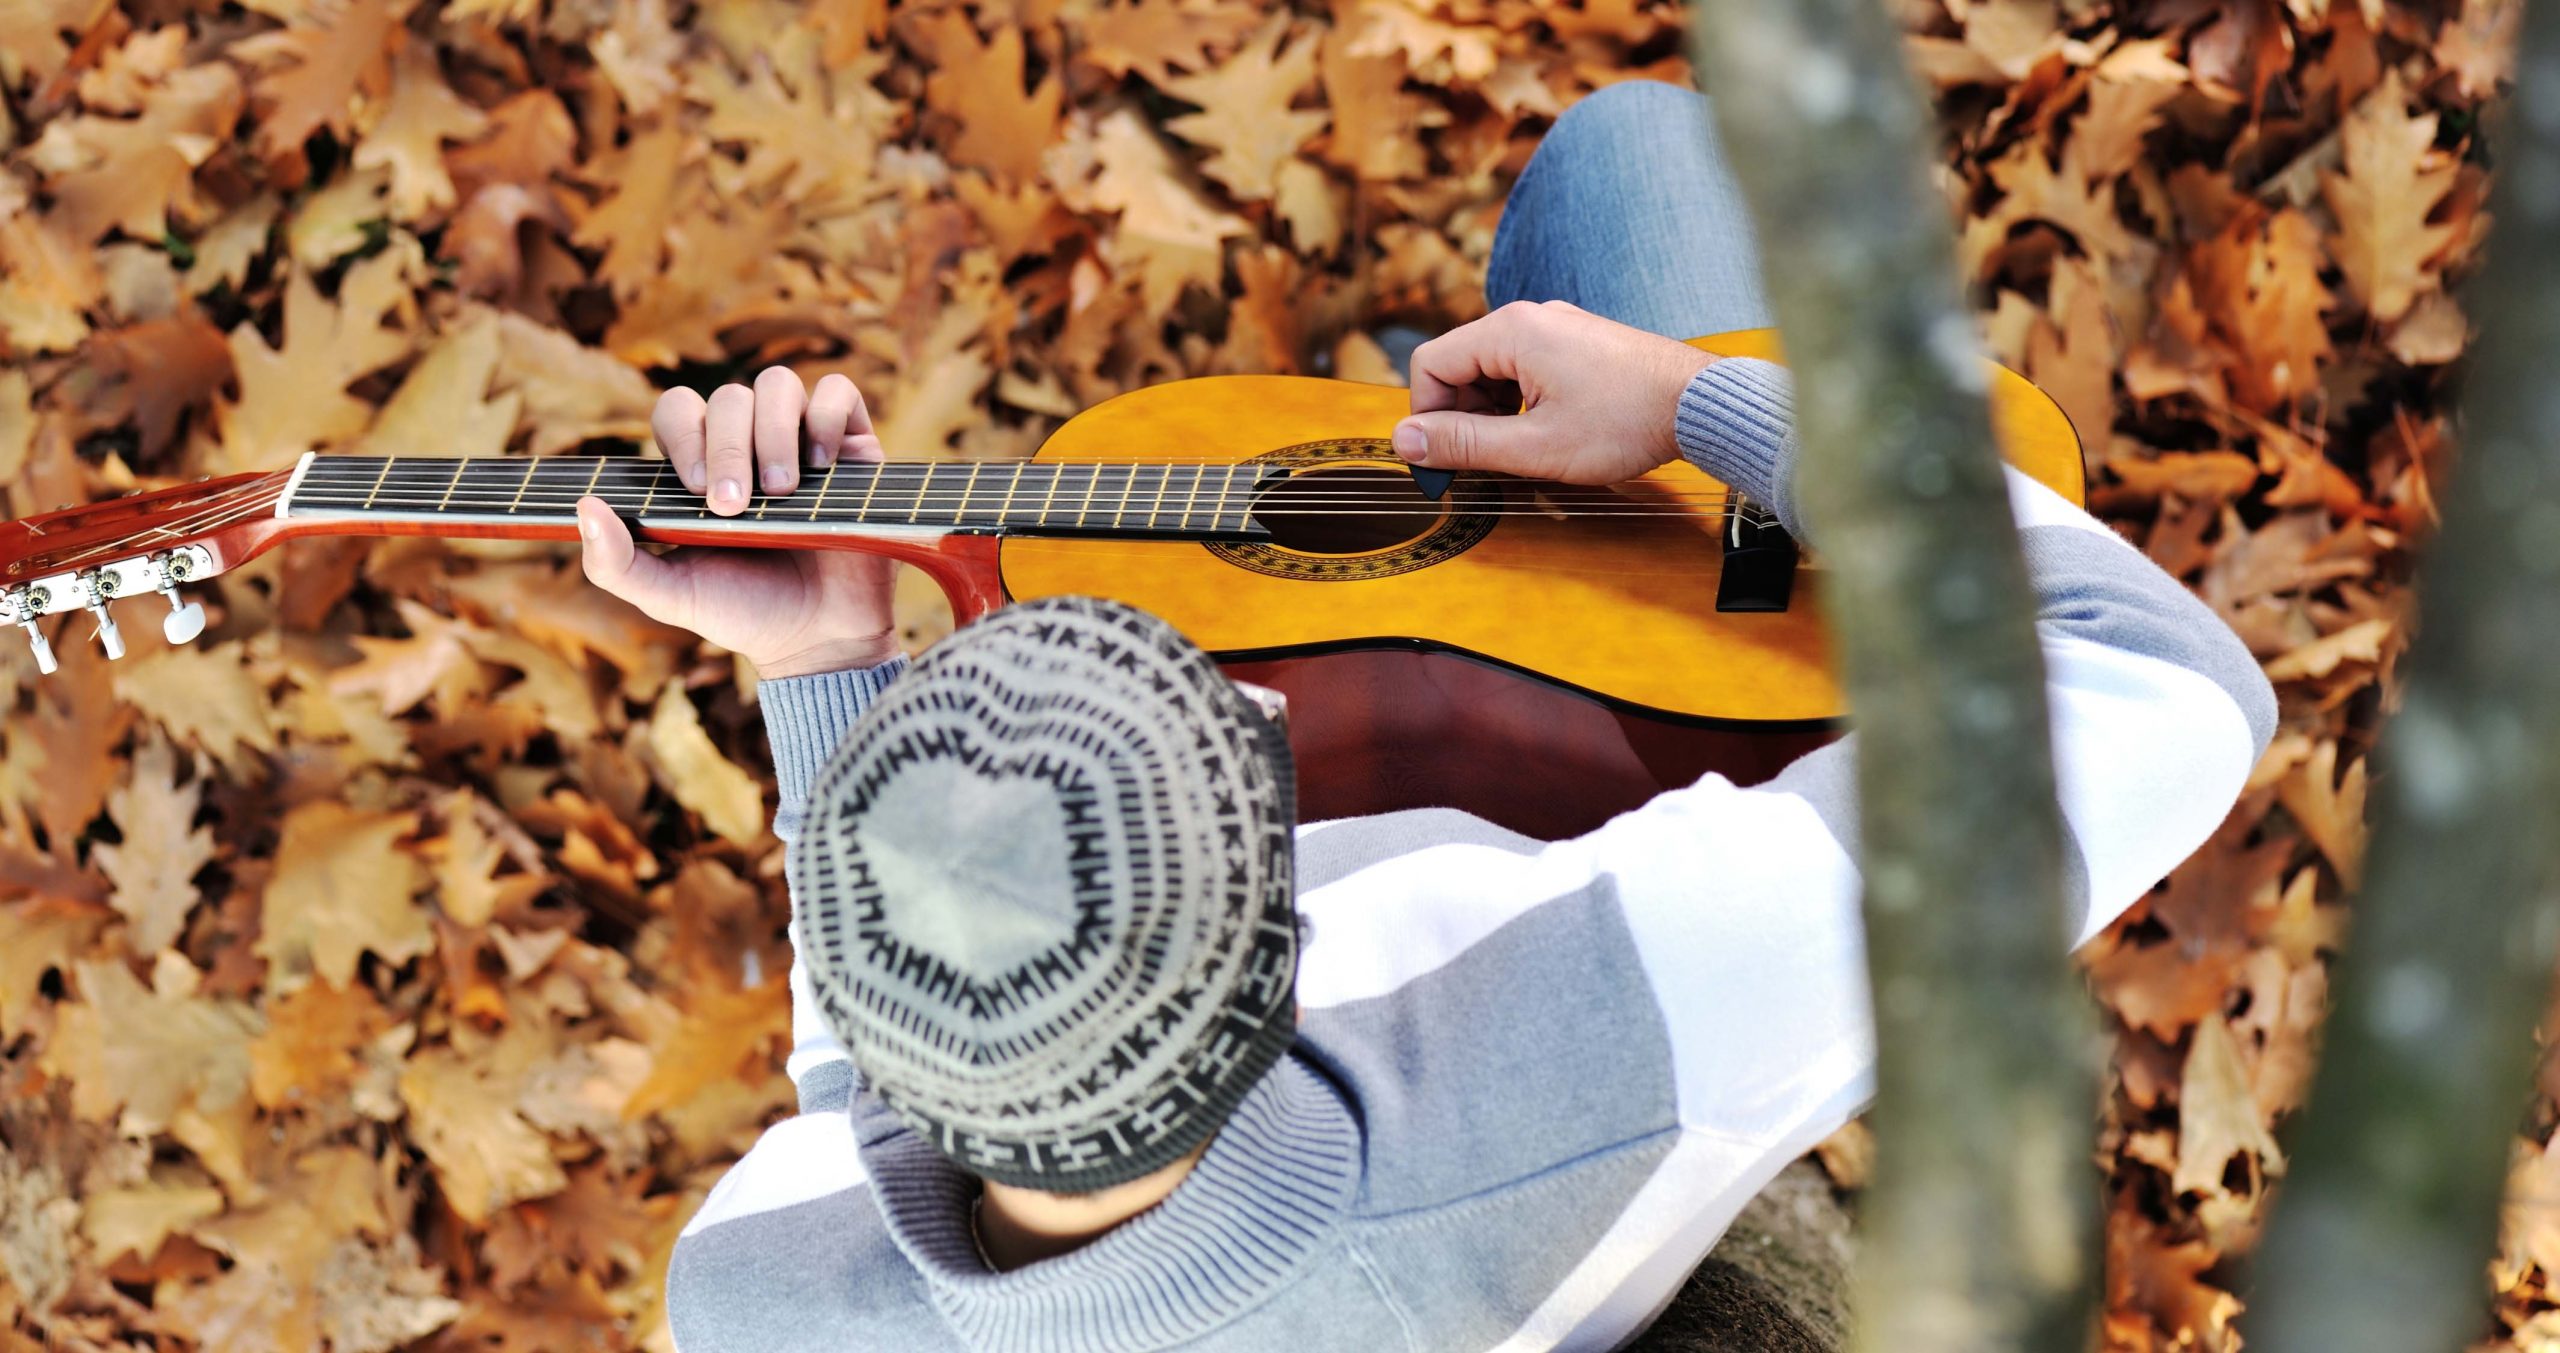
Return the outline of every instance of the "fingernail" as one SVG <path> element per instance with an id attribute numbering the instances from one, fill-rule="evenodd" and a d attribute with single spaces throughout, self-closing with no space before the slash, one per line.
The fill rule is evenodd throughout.
<path id="1" fill-rule="evenodd" d="M 832 465 L 835 453 L 831 447 L 813 444 L 810 450 L 809 459 L 812 468 L 825 469 Z"/>
<path id="2" fill-rule="evenodd" d="M 593 522 L 581 514 L 579 521 L 579 531 L 582 538 L 586 543 L 591 545 L 598 542 L 599 534 Z"/>
<path id="3" fill-rule="evenodd" d="M 717 483 L 712 492 L 711 496 L 714 501 L 727 502 L 743 501 L 744 492 L 740 483 L 734 479 L 724 478 Z"/>
<path id="4" fill-rule="evenodd" d="M 789 472 L 785 467 L 778 465 L 770 465 L 764 468 L 762 476 L 765 489 L 768 493 L 783 493 L 789 486 Z"/>
<path id="5" fill-rule="evenodd" d="M 687 465 L 680 470 L 680 477 L 688 490 L 700 492 L 703 486 L 704 470 L 700 465 Z"/>
<path id="6" fill-rule="evenodd" d="M 1421 429 L 1409 424 L 1395 427 L 1391 439 L 1393 448 L 1398 456 L 1408 461 L 1420 461 L 1425 453 L 1425 438 Z"/>

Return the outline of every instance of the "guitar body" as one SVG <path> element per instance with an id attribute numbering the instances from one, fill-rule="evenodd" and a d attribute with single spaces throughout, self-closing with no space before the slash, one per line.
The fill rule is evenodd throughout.
<path id="1" fill-rule="evenodd" d="M 1834 734 L 1845 707 L 1830 665 L 1813 569 L 1798 579 L 1783 611 L 1719 611 L 1726 519 L 1717 482 L 1677 462 L 1619 490 L 1649 511 L 1589 513 L 1590 494 L 1571 498 L 1578 514 L 1538 514 L 1535 485 L 1466 474 L 1428 510 L 1373 511 L 1350 532 L 1338 522 L 1266 545 L 1032 538 L 1005 539 L 997 551 L 1003 592 L 1014 599 L 1080 593 L 1115 597 L 1164 616 L 1245 679 L 1288 693 L 1306 819 L 1433 805 L 1460 807 L 1536 837 L 1571 835 L 1711 769 L 1753 783 Z M 1117 396 L 1070 420 L 1040 448 L 1038 460 L 1115 460 L 1131 454 L 1315 465 L 1344 485 L 1395 486 L 1410 477 L 1384 440 L 1409 405 L 1404 390 L 1303 377 L 1232 376 L 1185 380 Z M 2084 491 L 2078 442 L 2056 405 L 2022 378 L 2001 368 L 1993 379 L 1994 418 L 2010 461 L 2076 503 Z M 1695 341 L 1725 356 L 1774 356 L 1774 332 L 1761 329 Z"/>

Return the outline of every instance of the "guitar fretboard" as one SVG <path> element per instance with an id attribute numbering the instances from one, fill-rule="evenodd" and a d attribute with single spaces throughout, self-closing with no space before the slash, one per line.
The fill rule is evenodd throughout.
<path id="1" fill-rule="evenodd" d="M 283 515 L 302 520 L 359 517 L 457 521 L 556 521 L 574 516 L 575 501 L 590 494 L 636 523 L 789 529 L 892 529 L 1186 539 L 1252 539 L 1264 533 L 1249 517 L 1258 492 L 1283 474 L 1267 466 L 1226 464 L 906 462 L 850 463 L 802 472 L 799 487 L 787 495 L 754 494 L 738 517 L 717 518 L 665 461 L 630 457 L 446 458 L 314 457 L 291 491 Z"/>

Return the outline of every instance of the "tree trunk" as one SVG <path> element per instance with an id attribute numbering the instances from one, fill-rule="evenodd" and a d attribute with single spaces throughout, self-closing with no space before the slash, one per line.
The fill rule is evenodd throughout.
<path id="1" fill-rule="evenodd" d="M 2508 135 L 2496 163 L 2495 232 L 2471 299 L 2481 327 L 2464 401 L 2464 443 L 2419 587 L 2421 633 L 2409 659 L 2405 703 L 2383 732 L 2367 880 L 2337 972 L 2321 1070 L 2300 1124 L 2290 1180 L 2276 1198 L 2250 1321 L 2251 1346 L 2270 1351 L 2457 1350 L 2487 1330 L 2484 1264 L 2494 1240 L 2507 1161 L 2531 1079 L 2533 1039 L 2560 930 L 2553 890 L 2560 849 L 2560 501 L 2560 410 L 2551 369 L 2560 347 L 2560 3 L 2527 5 Z"/>
<path id="2" fill-rule="evenodd" d="M 1878 0 L 1711 0 L 1693 23 L 1703 78 L 1759 231 L 1772 301 L 1795 373 L 1803 469 L 1797 493 L 1825 563 L 1826 596 L 1860 745 L 1864 903 L 1880 1053 L 1877 1181 L 1864 1199 L 1855 1343 L 1878 1353 L 1980 1353 L 2081 1348 L 2089 1340 L 2095 1182 L 2086 1163 L 2093 1106 L 2086 1001 L 2066 963 L 2059 826 L 2030 594 L 1990 430 L 1980 347 L 1954 281 L 1948 208 L 1928 183 L 1930 117 L 1903 64 L 1899 35 Z"/>

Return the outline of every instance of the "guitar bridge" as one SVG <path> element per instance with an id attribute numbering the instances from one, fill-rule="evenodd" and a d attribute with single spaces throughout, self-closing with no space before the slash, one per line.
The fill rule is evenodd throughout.
<path id="1" fill-rule="evenodd" d="M 1771 513 L 1736 494 L 1728 521 L 1716 606 L 1718 612 L 1766 613 L 1787 611 L 1799 562 L 1799 548 Z"/>

